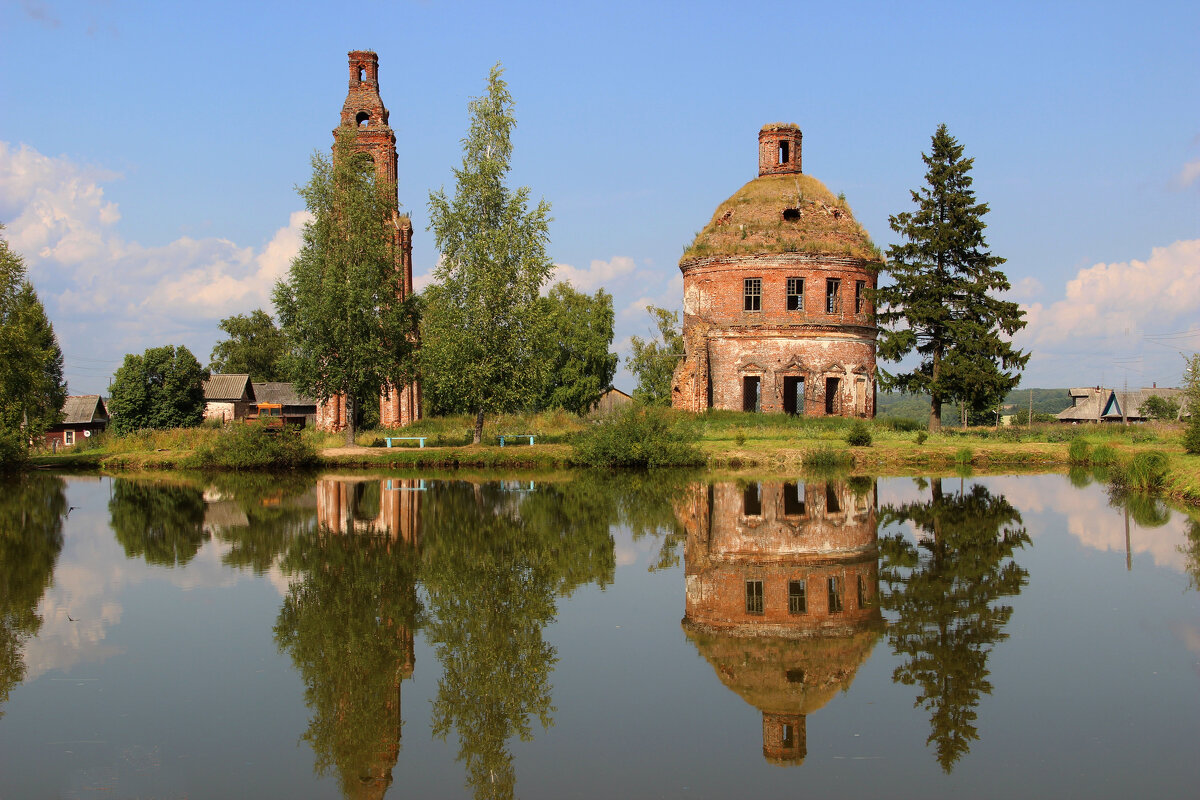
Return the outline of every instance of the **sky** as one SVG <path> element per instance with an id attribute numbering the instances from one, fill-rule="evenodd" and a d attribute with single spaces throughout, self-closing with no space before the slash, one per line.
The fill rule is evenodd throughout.
<path id="1" fill-rule="evenodd" d="M 23 256 L 63 347 L 70 393 L 103 393 L 124 355 L 166 344 L 186 345 L 206 365 L 223 317 L 270 307 L 270 291 L 299 249 L 305 209 L 294 188 L 309 179 L 313 151 L 328 152 L 347 90 L 347 51 L 366 48 L 378 52 L 380 89 L 397 137 L 400 203 L 413 217 L 415 282 L 426 285 L 438 257 L 428 225 L 428 192 L 452 185 L 468 121 L 467 101 L 483 92 L 488 69 L 499 61 L 517 105 L 511 183 L 552 206 L 550 254 L 559 277 L 590 293 L 602 287 L 615 298 L 618 387 L 630 392 L 635 382 L 623 365 L 631 336 L 652 333 L 645 305 L 682 307 L 679 255 L 720 203 L 757 174 L 757 131 L 765 122 L 796 122 L 803 130 L 803 169 L 846 197 L 856 216 L 881 248 L 897 241 L 888 216 L 913 208 L 910 192 L 922 186 L 931 134 L 944 122 L 972 159 L 976 197 L 989 205 L 987 243 L 998 256 L 1029 321 L 1015 342 L 1032 353 L 1022 387 L 1179 385 L 1184 356 L 1200 349 L 1200 6 L 1192 2 L 821 3 L 511 2 L 174 3 L 113 0 L 0 0 L 0 221 L 10 245 Z"/>

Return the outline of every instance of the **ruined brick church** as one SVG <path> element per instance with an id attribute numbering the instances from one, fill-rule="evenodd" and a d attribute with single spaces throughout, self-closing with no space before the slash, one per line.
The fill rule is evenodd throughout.
<path id="1" fill-rule="evenodd" d="M 383 103 L 379 90 L 377 53 L 371 51 L 360 50 L 349 52 L 349 90 L 342 108 L 339 126 L 333 132 L 335 144 L 340 134 L 348 130 L 355 131 L 355 149 L 369 155 L 376 169 L 377 179 L 392 187 L 391 211 L 388 229 L 392 237 L 397 269 L 403 274 L 403 286 L 398 299 L 402 301 L 413 291 L 412 272 L 412 225 L 409 217 L 399 213 L 397 186 L 397 158 L 395 133 L 388 123 L 389 113 Z M 380 424 L 384 427 L 401 427 L 421 418 L 421 394 L 419 382 L 415 381 L 400 387 L 383 386 L 380 397 Z M 346 402 L 345 396 L 335 396 L 317 406 L 317 429 L 328 431 L 339 431 L 345 428 Z"/>
<path id="2" fill-rule="evenodd" d="M 821 182 L 802 172 L 800 127 L 782 123 L 763 126 L 758 135 L 758 175 L 720 206 L 683 255 L 679 265 L 684 280 L 684 355 L 673 376 L 672 406 L 696 412 L 711 408 L 825 416 L 873 417 L 875 413 L 877 330 L 869 297 L 884 261 L 864 230 L 855 220 L 843 196 L 834 196 Z"/>

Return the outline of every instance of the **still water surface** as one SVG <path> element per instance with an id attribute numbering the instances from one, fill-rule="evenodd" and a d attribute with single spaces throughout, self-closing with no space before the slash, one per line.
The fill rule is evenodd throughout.
<path id="1" fill-rule="evenodd" d="M 482 481 L 329 475 L 316 479 L 178 477 L 154 479 L 33 476 L 0 485 L 0 798 L 225 797 L 778 797 L 835 792 L 841 797 L 1192 796 L 1200 774 L 1195 748 L 1200 737 L 1200 521 L 1150 500 L 1113 498 L 1085 476 L 788 480 L 737 483 L 635 476 Z"/>

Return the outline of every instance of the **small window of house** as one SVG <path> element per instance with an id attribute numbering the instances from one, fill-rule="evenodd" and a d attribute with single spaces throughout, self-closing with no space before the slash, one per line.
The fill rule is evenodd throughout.
<path id="1" fill-rule="evenodd" d="M 787 279 L 787 310 L 792 311 L 803 311 L 804 307 L 804 279 L 800 277 L 792 277 Z"/>
<path id="2" fill-rule="evenodd" d="M 865 281 L 856 281 L 855 286 L 855 313 L 860 314 L 864 312 L 866 300 L 865 293 Z"/>
<path id="3" fill-rule="evenodd" d="M 764 613 L 763 588 L 763 581 L 759 580 L 746 580 L 746 610 L 748 614 L 754 614 L 758 615 Z"/>
<path id="4" fill-rule="evenodd" d="M 746 278 L 744 281 L 744 311 L 761 311 L 761 306 L 762 283 L 761 278 Z"/>

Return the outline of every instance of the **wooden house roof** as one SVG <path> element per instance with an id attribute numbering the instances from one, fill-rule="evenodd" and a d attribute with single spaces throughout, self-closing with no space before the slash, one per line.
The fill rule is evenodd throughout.
<path id="1" fill-rule="evenodd" d="M 316 406 L 316 400 L 301 395 L 295 391 L 294 384 L 287 382 L 254 382 L 253 386 L 254 396 L 259 403 L 272 403 L 287 406 Z"/>
<path id="2" fill-rule="evenodd" d="M 249 374 L 215 374 L 203 383 L 205 402 L 225 402 L 254 401 L 255 397 Z"/>
<path id="3" fill-rule="evenodd" d="M 106 422 L 109 418 L 105 405 L 100 395 L 85 395 L 81 396 L 67 396 L 63 406 L 63 424 L 89 424 L 95 422 Z"/>

